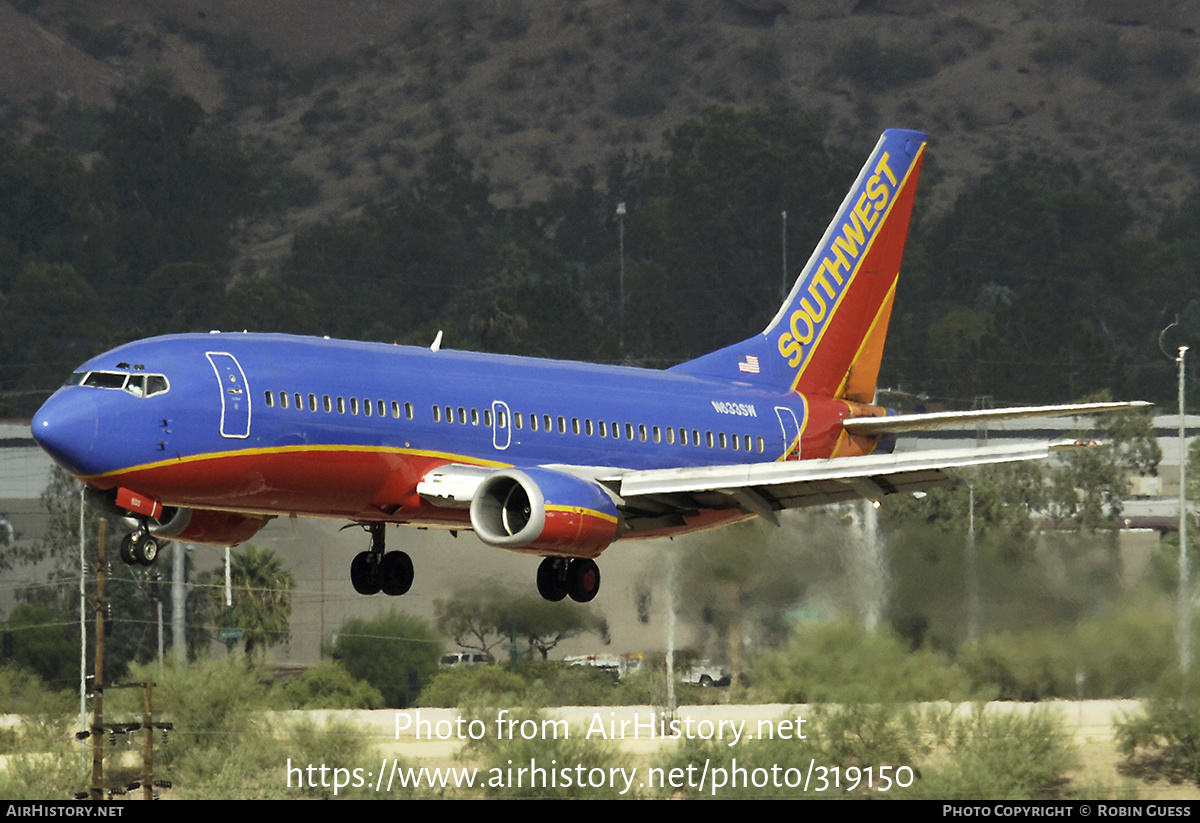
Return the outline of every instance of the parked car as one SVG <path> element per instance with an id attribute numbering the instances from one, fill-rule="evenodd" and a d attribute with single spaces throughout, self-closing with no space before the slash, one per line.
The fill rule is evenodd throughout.
<path id="1" fill-rule="evenodd" d="M 490 654 L 474 651 L 460 651 L 444 654 L 439 661 L 439 668 L 450 668 L 474 665 L 489 665 L 495 662 Z"/>

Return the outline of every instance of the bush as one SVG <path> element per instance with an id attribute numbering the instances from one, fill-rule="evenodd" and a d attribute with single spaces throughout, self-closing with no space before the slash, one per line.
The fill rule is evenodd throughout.
<path id="1" fill-rule="evenodd" d="M 1092 78 L 1103 84 L 1112 85 L 1125 81 L 1129 76 L 1132 70 L 1132 62 L 1121 46 L 1117 38 L 1113 36 L 1108 38 L 1088 67 L 1088 72 Z"/>
<path id="2" fill-rule="evenodd" d="M 1159 697 L 1148 702 L 1139 716 L 1127 717 L 1117 728 L 1116 735 L 1118 750 L 1127 758 L 1121 769 L 1124 773 L 1149 780 L 1161 777 L 1173 783 L 1191 782 L 1200 787 L 1200 714 L 1195 709 L 1196 699 L 1186 700 Z"/>
<path id="3" fill-rule="evenodd" d="M 665 109 L 665 104 L 661 97 L 654 91 L 639 84 L 620 88 L 615 95 L 612 107 L 615 113 L 628 118 L 651 116 L 659 113 Z"/>
<path id="4" fill-rule="evenodd" d="M 901 640 L 889 632 L 868 632 L 850 624 L 800 625 L 785 649 L 765 653 L 751 662 L 748 673 L 752 691 L 757 698 L 769 702 L 804 703 L 829 701 L 855 702 L 962 699 L 968 695 L 968 680 L 960 669 L 929 650 L 911 652 Z"/>
<path id="5" fill-rule="evenodd" d="M 1153 686 L 1153 674 L 1169 666 L 1173 656 L 1169 610 L 1164 603 L 1135 598 L 1067 628 L 1039 629 L 1018 633 L 997 634 L 984 638 L 976 647 L 964 649 L 957 660 L 970 677 L 973 692 L 1005 700 L 1033 701 L 1051 698 L 1127 698 L 1146 694 Z"/>
<path id="6" fill-rule="evenodd" d="M 507 705 L 518 702 L 526 687 L 526 681 L 521 677 L 499 666 L 477 665 L 440 670 L 421 692 L 418 701 L 419 706 L 449 708 L 469 703 L 485 705 Z"/>
<path id="7" fill-rule="evenodd" d="M 1034 48 L 1031 55 L 1036 62 L 1048 65 L 1065 65 L 1074 61 L 1078 56 L 1077 50 L 1069 39 L 1060 35 L 1051 37 Z"/>
<path id="8" fill-rule="evenodd" d="M 894 768 L 888 777 L 895 781 L 899 767 L 907 767 L 915 776 L 920 756 L 927 750 L 924 740 L 929 736 L 927 716 L 898 704 L 853 704 L 805 712 L 803 727 L 794 726 L 795 734 L 804 733 L 804 739 L 772 739 L 767 737 L 745 740 L 735 747 L 722 740 L 682 739 L 670 754 L 665 770 L 693 768 L 697 774 L 706 767 L 715 777 L 723 772 L 732 775 L 734 767 L 748 779 L 715 790 L 708 787 L 701 796 L 727 799 L 796 798 L 798 789 L 760 783 L 773 772 L 778 782 L 803 785 L 811 763 L 822 767 L 838 766 L 838 773 L 813 771 L 807 797 L 827 799 L 850 796 L 869 796 L 872 792 L 883 788 L 878 767 L 884 763 Z M 894 784 L 879 797 L 891 797 L 900 787 Z M 691 785 L 673 794 L 679 796 L 695 790 Z M 870 782 L 864 775 L 870 769 Z"/>
<path id="9" fill-rule="evenodd" d="M 324 662 L 300 675 L 289 678 L 277 684 L 272 690 L 274 702 L 282 709 L 376 709 L 384 706 L 384 699 L 379 690 L 360 680 L 355 679 L 339 662 Z"/>
<path id="10" fill-rule="evenodd" d="M 342 662 L 351 675 L 370 684 L 381 693 L 387 706 L 394 708 L 405 708 L 413 704 L 423 684 L 429 682 L 437 672 L 437 664 L 442 652 L 442 640 L 430 624 L 422 619 L 393 611 L 370 620 L 354 618 L 342 624 L 337 633 L 333 648 L 334 657 Z"/>
<path id="11" fill-rule="evenodd" d="M 540 711 L 527 708 L 514 710 L 511 719 L 519 725 L 530 719 L 542 730 L 534 739 L 502 739 L 489 735 L 467 744 L 466 752 L 481 759 L 480 779 L 512 774 L 514 768 L 530 767 L 532 763 L 546 770 L 547 778 L 522 788 L 489 781 L 488 794 L 511 799 L 613 799 L 612 784 L 608 782 L 611 768 L 622 766 L 628 769 L 630 764 L 622 763 L 617 745 L 607 740 L 590 740 L 578 733 L 568 733 L 564 727 L 543 724 L 548 718 Z M 582 767 L 585 776 L 592 769 L 604 770 L 603 786 L 578 785 L 576 767 Z M 634 789 L 623 797 L 631 798 L 637 791 L 636 783 Z M 550 772 L 557 772 L 553 781 L 549 776 Z"/>
<path id="12" fill-rule="evenodd" d="M 1191 123 L 1200 122 L 1200 92 L 1186 91 L 1179 94 L 1170 104 L 1169 111 L 1172 118 L 1184 122 Z"/>
<path id="13" fill-rule="evenodd" d="M 510 705 L 524 703 L 540 706 L 570 706 L 643 705 L 653 702 L 654 675 L 643 671 L 615 683 L 609 674 L 592 667 L 567 665 L 559 662 L 526 661 L 520 665 L 516 674 L 501 666 L 468 666 L 440 671 L 421 693 L 418 702 L 422 706 L 449 708 L 466 705 Z"/>
<path id="14" fill-rule="evenodd" d="M 1067 782 L 1066 773 L 1077 766 L 1076 753 L 1059 719 L 1043 706 L 1026 713 L 1016 708 L 994 707 L 988 711 L 978 705 L 969 716 L 951 719 L 942 742 L 944 751 L 938 751 L 932 762 L 941 763 L 924 769 L 922 779 L 909 795 L 931 799 L 1045 800 L 1061 797 Z"/>
<path id="15" fill-rule="evenodd" d="M 1182 77 L 1190 70 L 1192 63 L 1192 58 L 1190 54 L 1177 46 L 1162 44 L 1150 50 L 1147 56 L 1147 61 L 1152 73 L 1159 77 L 1167 79 L 1176 79 Z"/>
<path id="16" fill-rule="evenodd" d="M 833 73 L 847 78 L 863 91 L 880 92 L 899 87 L 933 76 L 936 72 L 936 65 L 931 58 L 910 52 L 898 47 L 883 49 L 874 41 L 868 38 L 858 38 L 836 50 L 831 68 Z"/>

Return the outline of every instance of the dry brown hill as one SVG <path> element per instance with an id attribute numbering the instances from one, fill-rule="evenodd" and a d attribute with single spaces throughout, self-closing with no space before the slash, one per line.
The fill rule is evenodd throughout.
<path id="1" fill-rule="evenodd" d="M 880 129 L 892 125 L 927 129 L 933 137 L 934 204 L 944 203 L 999 156 L 1033 150 L 1072 158 L 1115 177 L 1149 213 L 1175 202 L 1195 183 L 1193 147 L 1200 118 L 1200 50 L 1194 27 L 1200 3 L 1150 0 L 1134 5 L 1110 0 L 977 0 L 937 3 L 927 0 L 585 0 L 468 0 L 434 5 L 357 0 L 120 0 L 99 4 L 67 0 L 12 0 L 0 6 L 0 114 L 8 132 L 23 137 L 43 127 L 57 107 L 73 98 L 85 107 L 109 105 L 115 87 L 162 75 L 248 135 L 272 141 L 323 186 L 317 206 L 245 238 L 254 268 L 271 265 L 296 222 L 345 213 L 400 186 L 423 150 L 448 129 L 507 203 L 530 202 L 571 183 L 571 172 L 582 164 L 598 164 L 617 150 L 657 151 L 664 131 L 713 103 L 747 107 L 780 104 L 823 111 L 837 137 L 866 147 Z"/>

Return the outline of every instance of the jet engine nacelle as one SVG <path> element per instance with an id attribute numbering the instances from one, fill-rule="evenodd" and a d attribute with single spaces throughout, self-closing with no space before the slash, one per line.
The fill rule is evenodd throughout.
<path id="1" fill-rule="evenodd" d="M 598 483 L 554 470 L 531 468 L 522 470 L 508 469 L 495 472 L 481 482 L 471 502 L 470 515 L 472 526 L 479 538 L 487 545 L 508 550 L 532 554 L 572 557 L 595 558 L 616 539 L 619 519 L 614 501 Z"/>
<path id="2" fill-rule="evenodd" d="M 157 538 L 190 543 L 229 546 L 239 545 L 254 536 L 265 524 L 269 518 L 253 516 L 230 512 L 167 507 L 158 521 L 149 521 L 149 532 Z"/>

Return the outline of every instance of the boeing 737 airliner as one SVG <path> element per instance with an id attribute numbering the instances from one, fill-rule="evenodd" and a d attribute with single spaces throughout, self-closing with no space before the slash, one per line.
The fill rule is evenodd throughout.
<path id="1" fill-rule="evenodd" d="M 162 539 L 233 545 L 246 541 L 276 515 L 305 515 L 348 520 L 369 530 L 372 544 L 351 562 L 351 582 L 359 593 L 401 595 L 413 584 L 413 563 L 405 552 L 384 550 L 386 524 L 471 529 L 489 546 L 542 556 L 536 582 L 543 598 L 591 601 L 601 582 L 595 558 L 617 539 L 681 534 L 755 515 L 774 522 L 779 510 L 925 489 L 944 481 L 947 468 L 1044 457 L 1051 445 L 890 454 L 896 433 L 939 425 L 1056 413 L 1091 413 L 1125 405 L 1095 404 L 936 415 L 894 415 L 872 403 L 926 139 L 920 132 L 891 130 L 884 133 L 779 312 L 760 335 L 664 371 L 469 353 L 272 334 L 191 334 L 159 337 L 127 344 L 84 363 L 33 419 L 33 435 L 55 460 L 86 484 L 91 502 L 132 519 L 135 530 L 121 544 L 125 562 L 150 564 Z"/>

